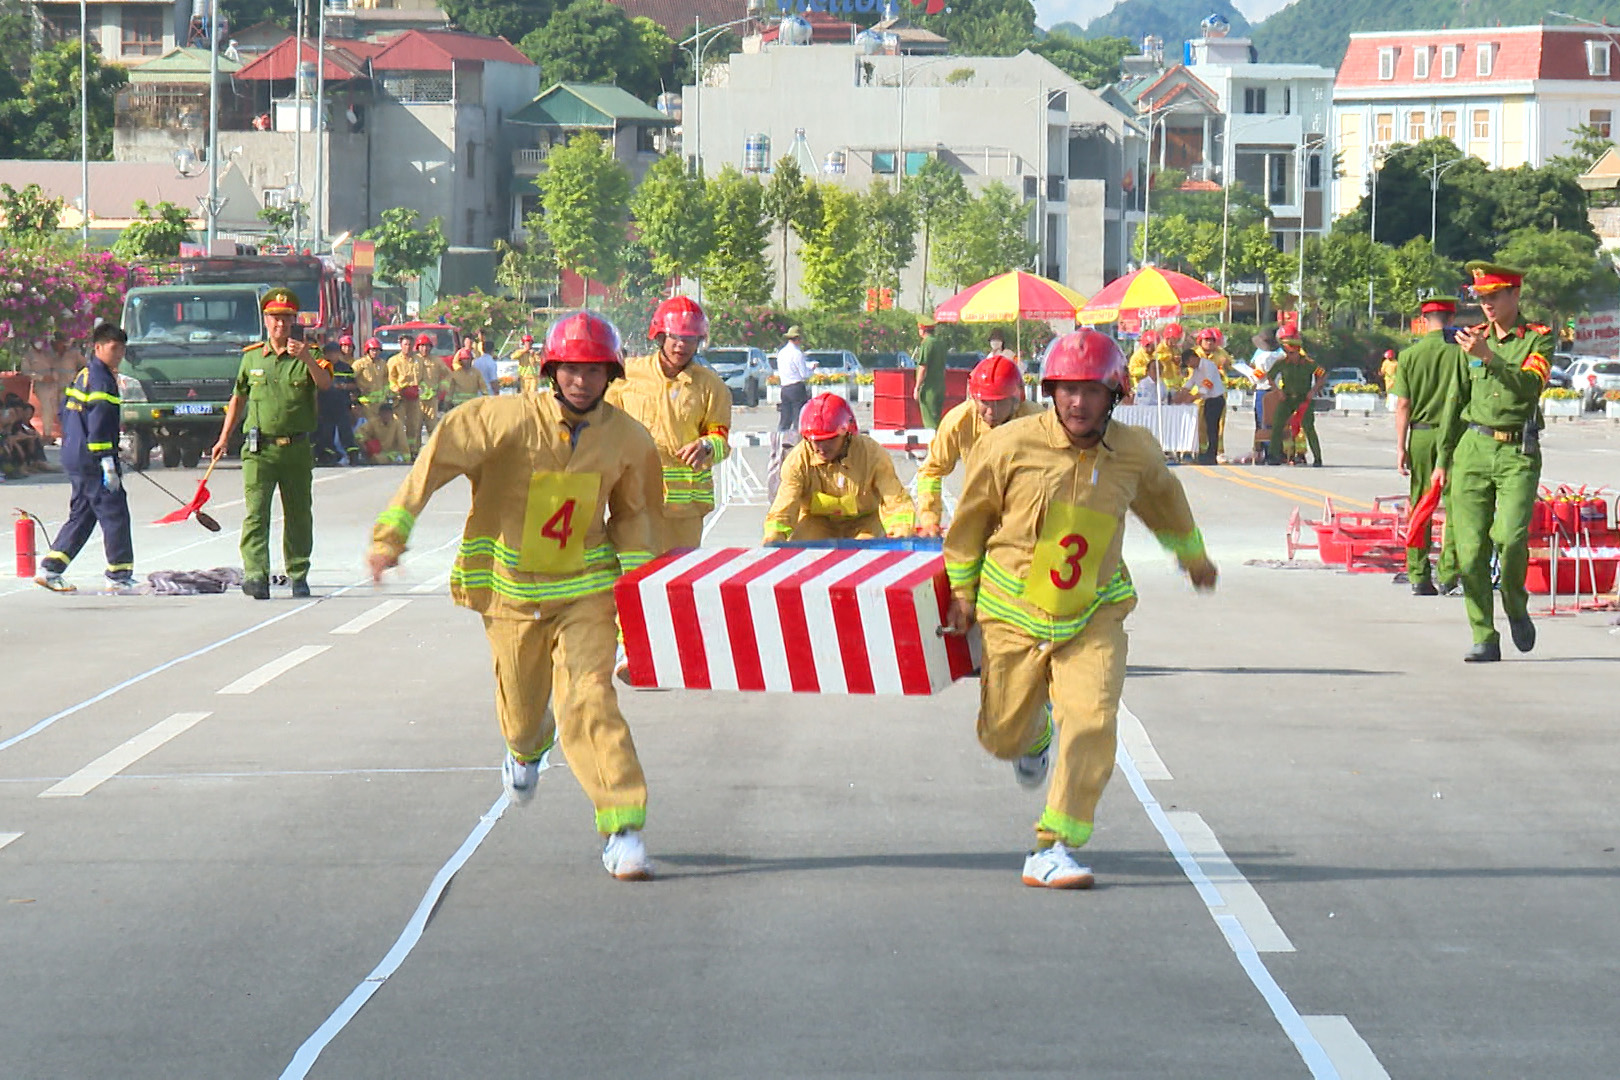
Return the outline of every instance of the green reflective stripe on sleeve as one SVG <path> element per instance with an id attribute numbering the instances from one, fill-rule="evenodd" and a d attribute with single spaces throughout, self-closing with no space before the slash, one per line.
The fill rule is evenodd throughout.
<path id="1" fill-rule="evenodd" d="M 617 554 L 618 565 L 623 573 L 629 573 L 643 566 L 654 558 L 653 553 L 644 551 L 624 551 Z"/>
<path id="2" fill-rule="evenodd" d="M 88 402 L 103 401 L 115 405 L 121 405 L 121 398 L 101 391 L 95 391 L 81 397 L 83 401 Z"/>
<path id="3" fill-rule="evenodd" d="M 729 443 L 725 436 L 717 434 L 704 435 L 704 439 L 710 446 L 712 462 L 718 462 L 724 459 L 729 451 Z"/>
<path id="4" fill-rule="evenodd" d="M 980 577 L 984 562 L 983 558 L 970 563 L 955 563 L 947 561 L 945 567 L 948 581 L 951 586 L 958 587 L 976 584 Z"/>
<path id="5" fill-rule="evenodd" d="M 644 828 L 646 817 L 646 810 L 644 806 L 606 807 L 595 812 L 596 827 L 600 833 L 610 834 L 627 830 Z"/>
<path id="6" fill-rule="evenodd" d="M 942 491 L 942 480 L 939 478 L 918 476 L 916 480 L 916 490 L 919 495 L 928 494 L 939 495 Z"/>
<path id="7" fill-rule="evenodd" d="M 416 521 L 416 517 L 402 506 L 390 506 L 380 513 L 375 524 L 381 528 L 390 528 L 400 534 L 402 540 L 408 540 L 414 528 Z"/>
<path id="8" fill-rule="evenodd" d="M 487 591 L 520 603 L 540 603 L 572 600 L 611 590 L 618 577 L 617 570 L 598 570 L 560 579 L 541 581 L 518 581 L 508 576 L 498 568 L 482 569 L 457 566 L 452 568 L 450 582 L 466 591 Z"/>
<path id="9" fill-rule="evenodd" d="M 784 538 L 790 536 L 793 530 L 791 526 L 787 524 L 779 522 L 766 522 L 766 531 L 775 533 L 779 536 Z"/>
<path id="10" fill-rule="evenodd" d="M 913 512 L 909 510 L 902 510 L 890 516 L 880 515 L 880 520 L 886 530 L 899 526 L 914 526 L 915 518 Z"/>
<path id="11" fill-rule="evenodd" d="M 65 389 L 65 396 L 72 400 L 82 402 L 89 400 L 85 392 L 76 386 L 70 386 Z"/>
<path id="12" fill-rule="evenodd" d="M 109 442 L 88 442 L 86 445 L 88 450 L 92 452 L 105 451 L 109 451 L 113 449 L 113 443 Z"/>
<path id="13" fill-rule="evenodd" d="M 1047 806 L 1044 810 L 1037 824 L 1039 830 L 1054 834 L 1068 847 L 1081 847 L 1089 840 L 1093 830 L 1093 824 L 1076 819 Z"/>
<path id="14" fill-rule="evenodd" d="M 1190 533 L 1179 535 L 1166 532 L 1157 533 L 1156 537 L 1162 547 L 1184 560 L 1197 558 L 1205 554 L 1205 546 L 1201 531 L 1195 528 Z"/>

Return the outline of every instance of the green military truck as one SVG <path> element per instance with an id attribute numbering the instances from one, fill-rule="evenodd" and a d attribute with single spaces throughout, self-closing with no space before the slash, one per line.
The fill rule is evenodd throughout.
<path id="1" fill-rule="evenodd" d="M 268 283 L 154 285 L 133 287 L 127 294 L 122 325 L 129 336 L 126 357 L 119 374 L 122 422 L 129 439 L 129 461 L 136 470 L 148 469 L 155 449 L 166 467 L 194 467 L 217 440 L 238 370 L 243 349 L 263 337 L 259 303 Z"/>

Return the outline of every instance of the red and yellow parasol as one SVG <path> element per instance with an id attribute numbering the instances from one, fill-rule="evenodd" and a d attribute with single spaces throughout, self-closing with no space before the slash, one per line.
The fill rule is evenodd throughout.
<path id="1" fill-rule="evenodd" d="M 1054 281 L 1020 270 L 1016 270 L 978 282 L 938 305 L 934 313 L 936 321 L 969 323 L 1010 322 L 1022 319 L 1071 319 L 1086 303 L 1086 297 Z"/>
<path id="2" fill-rule="evenodd" d="M 1177 272 L 1146 267 L 1114 280 L 1082 307 L 1075 317 L 1077 322 L 1092 325 L 1117 321 L 1126 332 L 1137 330 L 1143 324 L 1187 316 L 1221 312 L 1225 302 L 1221 294 L 1198 280 Z"/>

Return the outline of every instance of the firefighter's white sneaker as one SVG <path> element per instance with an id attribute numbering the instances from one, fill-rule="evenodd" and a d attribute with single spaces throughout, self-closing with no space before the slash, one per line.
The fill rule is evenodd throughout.
<path id="1" fill-rule="evenodd" d="M 1091 868 L 1078 862 L 1067 847 L 1059 841 L 1049 848 L 1031 852 L 1026 858 L 1022 874 L 1023 883 L 1028 886 L 1061 889 L 1090 889 L 1095 882 Z"/>
<path id="2" fill-rule="evenodd" d="M 54 592 L 63 593 L 72 593 L 77 591 L 75 586 L 65 580 L 62 574 L 58 572 L 46 571 L 35 578 L 37 584 Z"/>
<path id="3" fill-rule="evenodd" d="M 545 755 L 538 759 L 526 762 L 518 760 L 509 750 L 503 762 L 502 774 L 503 788 L 514 805 L 524 806 L 531 802 L 535 794 L 539 774 L 544 765 Z"/>
<path id="4" fill-rule="evenodd" d="M 602 857 L 604 868 L 615 878 L 622 881 L 638 881 L 649 880 L 652 876 L 652 866 L 640 830 L 627 830 L 609 835 L 604 847 Z"/>

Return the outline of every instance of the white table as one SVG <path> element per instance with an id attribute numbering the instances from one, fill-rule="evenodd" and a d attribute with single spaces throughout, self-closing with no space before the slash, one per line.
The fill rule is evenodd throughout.
<path id="1" fill-rule="evenodd" d="M 1175 452 L 1197 453 L 1199 449 L 1199 406 L 1194 404 L 1160 405 L 1120 405 L 1114 409 L 1113 418 L 1120 422 L 1146 428 L 1152 432 L 1166 451 Z"/>

